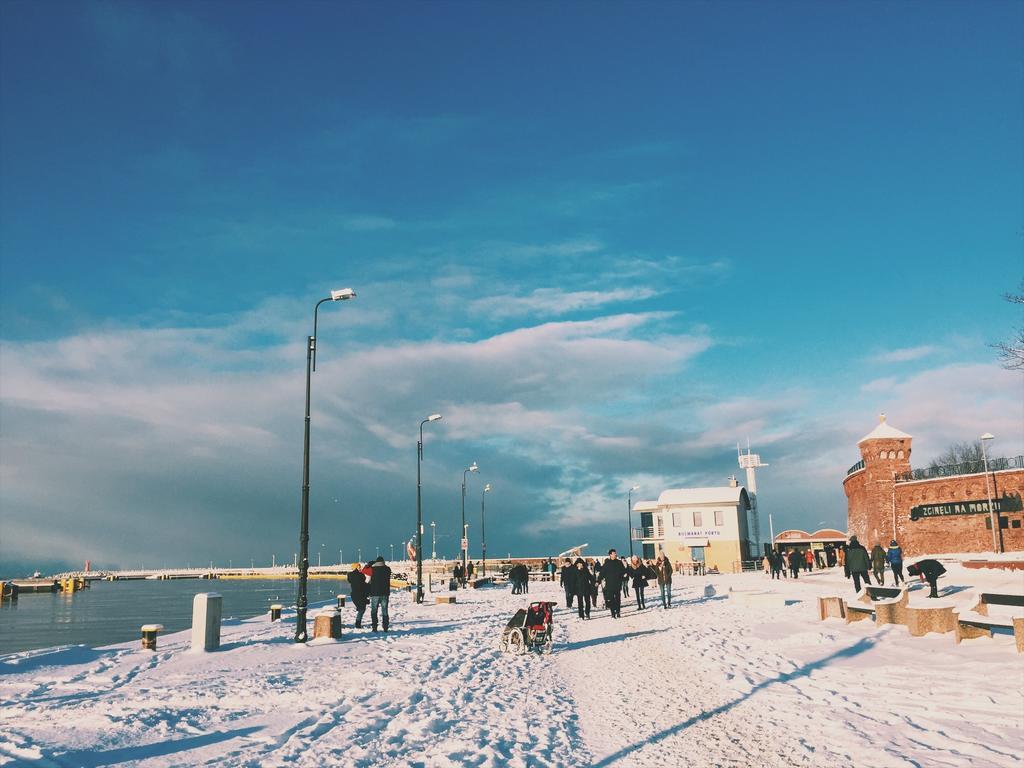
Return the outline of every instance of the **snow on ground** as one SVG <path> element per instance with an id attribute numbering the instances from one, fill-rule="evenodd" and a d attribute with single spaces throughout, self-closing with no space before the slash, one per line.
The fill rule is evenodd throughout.
<path id="1" fill-rule="evenodd" d="M 954 644 L 952 634 L 911 638 L 904 627 L 816 620 L 815 595 L 840 592 L 852 598 L 852 587 L 834 570 L 791 581 L 771 581 L 761 574 L 676 579 L 672 610 L 660 610 L 656 587 L 648 592 L 648 610 L 637 613 L 629 600 L 621 621 L 598 609 L 586 623 L 561 607 L 556 616 L 556 649 L 554 655 L 514 657 L 500 652 L 496 643 L 506 619 L 529 599 L 562 599 L 557 585 L 532 584 L 530 596 L 512 596 L 505 588 L 458 592 L 458 605 L 413 605 L 405 593 L 393 596 L 393 631 L 386 636 L 346 627 L 344 641 L 294 646 L 292 622 L 270 624 L 265 617 L 225 623 L 220 652 L 191 654 L 187 631 L 160 638 L 158 652 L 141 651 L 137 642 L 97 649 L 75 647 L 0 656 L 0 765 L 71 766 L 131 765 L 320 766 L 760 766 L 828 765 L 915 766 L 1021 766 L 1020 747 L 1024 742 L 1024 664 L 1008 634 Z M 965 610 L 980 589 L 1024 592 L 1024 575 L 950 567 L 940 586 Z M 788 598 L 784 609 L 741 606 L 725 597 L 729 588 L 768 588 Z M 719 594 L 705 598 L 704 584 L 713 583 Z M 924 604 L 918 590 L 910 602 Z"/>

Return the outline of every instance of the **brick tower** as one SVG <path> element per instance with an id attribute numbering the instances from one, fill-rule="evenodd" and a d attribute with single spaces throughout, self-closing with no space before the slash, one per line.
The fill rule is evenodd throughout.
<path id="1" fill-rule="evenodd" d="M 876 541 L 885 546 L 895 535 L 894 526 L 896 514 L 895 485 L 895 475 L 910 471 L 911 436 L 890 426 L 883 413 L 876 428 L 858 442 L 863 464 L 861 468 L 850 472 L 844 482 L 844 490 L 848 499 L 848 527 L 850 534 L 855 535 L 869 550 Z"/>

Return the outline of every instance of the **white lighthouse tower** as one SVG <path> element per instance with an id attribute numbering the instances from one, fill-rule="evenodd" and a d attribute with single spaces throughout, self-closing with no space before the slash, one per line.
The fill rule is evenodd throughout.
<path id="1" fill-rule="evenodd" d="M 746 470 L 747 490 L 751 505 L 753 535 L 757 558 L 761 557 L 761 549 L 756 478 L 756 468 L 770 466 L 761 462 L 759 454 L 752 454 L 748 440 L 746 455 L 742 453 L 739 444 L 737 444 L 738 461 L 739 467 Z M 768 517 L 772 547 L 774 547 L 774 532 L 771 514 L 769 510 Z"/>

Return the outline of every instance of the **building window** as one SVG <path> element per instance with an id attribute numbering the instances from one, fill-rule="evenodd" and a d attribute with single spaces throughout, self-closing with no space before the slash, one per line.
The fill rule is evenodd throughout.
<path id="1" fill-rule="evenodd" d="M 704 547 L 690 547 L 691 555 L 691 561 L 696 562 L 704 562 L 705 558 Z"/>
<path id="2" fill-rule="evenodd" d="M 999 517 L 999 529 L 1007 529 L 1009 526 L 1009 519 L 1005 517 Z"/>
<path id="3" fill-rule="evenodd" d="M 674 528 L 678 528 L 682 527 L 681 517 L 681 513 L 675 512 L 672 515 L 672 525 Z"/>
<path id="4" fill-rule="evenodd" d="M 714 513 L 715 526 L 724 526 L 724 512 L 721 510 L 715 510 Z"/>
<path id="5" fill-rule="evenodd" d="M 899 459 L 903 459 L 904 457 L 904 451 L 900 449 L 897 453 L 897 458 Z"/>
<path id="6" fill-rule="evenodd" d="M 702 511 L 693 511 L 693 526 L 698 527 L 702 526 Z"/>
<path id="7" fill-rule="evenodd" d="M 656 555 L 655 554 L 655 545 L 652 543 L 643 543 L 643 556 L 645 560 L 654 559 Z"/>
<path id="8" fill-rule="evenodd" d="M 886 453 L 885 451 L 881 451 L 879 454 L 879 459 L 885 459 L 887 454 Z"/>
<path id="9" fill-rule="evenodd" d="M 1021 520 L 1019 519 L 1013 519 L 1010 524 L 1011 528 L 1017 529 L 1021 528 Z"/>
<path id="10" fill-rule="evenodd" d="M 889 459 L 895 459 L 896 457 L 895 451 L 889 451 L 888 456 Z"/>

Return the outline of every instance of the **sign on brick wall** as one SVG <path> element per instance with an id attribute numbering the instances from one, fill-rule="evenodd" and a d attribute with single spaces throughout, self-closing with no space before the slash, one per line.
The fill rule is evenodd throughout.
<path id="1" fill-rule="evenodd" d="M 925 518 L 958 515 L 989 514 L 991 510 L 987 499 L 981 500 L 944 503 L 913 506 L 910 511 L 910 517 L 911 521 Z M 992 501 L 997 513 L 1021 511 L 1023 507 L 1021 496 L 1011 495 L 1005 495 Z"/>

